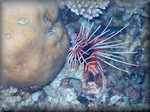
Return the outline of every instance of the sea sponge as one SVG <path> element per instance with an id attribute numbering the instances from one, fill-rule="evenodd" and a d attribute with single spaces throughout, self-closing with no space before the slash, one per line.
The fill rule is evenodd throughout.
<path id="1" fill-rule="evenodd" d="M 68 53 L 69 43 L 67 36 L 61 22 L 58 18 L 58 9 L 57 4 L 53 1 L 40 0 L 40 1 L 35 0 L 31 1 L 15 1 L 9 0 L 11 1 L 3 1 L 2 4 L 2 24 L 1 22 L 2 29 L 1 42 L 2 40 L 1 57 L 1 74 L 2 84 L 8 85 L 12 85 L 21 88 L 26 87 L 37 86 L 41 86 L 46 84 L 54 78 L 61 69 L 64 63 L 67 53 Z"/>
<path id="2" fill-rule="evenodd" d="M 101 11 L 104 10 L 109 6 L 107 5 L 111 2 L 108 0 L 61 0 L 63 1 L 59 2 L 58 3 L 60 7 L 67 6 L 71 11 L 77 15 L 81 15 L 86 18 L 90 20 L 91 20 L 95 17 L 97 17 L 104 12 Z"/>

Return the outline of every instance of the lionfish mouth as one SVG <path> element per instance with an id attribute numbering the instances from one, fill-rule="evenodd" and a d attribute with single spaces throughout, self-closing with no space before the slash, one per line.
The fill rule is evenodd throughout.
<path id="1" fill-rule="evenodd" d="M 126 25 L 122 28 L 120 30 L 111 32 L 108 28 L 112 21 L 112 18 L 107 25 L 101 32 L 99 35 L 95 36 L 95 35 L 101 27 L 101 25 L 99 25 L 92 33 L 92 29 L 94 25 L 94 23 L 91 24 L 91 26 L 89 26 L 89 20 L 87 27 L 85 27 L 81 25 L 80 30 L 78 34 L 75 38 L 74 41 L 74 45 L 70 48 L 69 53 L 67 57 L 67 63 L 70 68 L 76 68 L 80 65 L 83 65 L 83 73 L 90 72 L 94 75 L 98 75 L 96 74 L 101 73 L 103 74 L 103 67 L 101 66 L 101 62 L 102 62 L 116 69 L 125 72 L 129 72 L 113 64 L 112 65 L 109 61 L 112 61 L 123 64 L 133 66 L 138 66 L 135 64 L 129 63 L 125 61 L 124 60 L 123 55 L 128 54 L 132 54 L 136 52 L 127 52 L 129 51 L 121 52 L 115 52 L 115 50 L 109 50 L 112 49 L 120 49 L 125 48 L 126 45 L 132 41 L 129 41 L 123 42 L 120 40 L 110 41 L 110 40 L 125 29 L 129 24 Z M 110 60 L 108 61 L 106 60 Z"/>

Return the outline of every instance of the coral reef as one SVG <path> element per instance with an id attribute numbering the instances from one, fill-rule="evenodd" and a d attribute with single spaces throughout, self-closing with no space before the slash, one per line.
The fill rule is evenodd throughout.
<path id="1" fill-rule="evenodd" d="M 61 8 L 62 7 L 66 5 L 71 11 L 77 15 L 81 15 L 86 18 L 90 20 L 94 18 L 95 17 L 97 17 L 104 12 L 101 11 L 104 10 L 109 6 L 107 5 L 111 2 L 108 0 L 81 0 L 83 1 L 79 0 L 64 0 L 60 2 L 58 2 Z"/>
<path id="2" fill-rule="evenodd" d="M 68 69 L 67 62 L 57 76 L 52 82 L 43 87 L 37 91 L 33 92 L 24 91 L 24 89 L 19 89 L 15 87 L 4 88 L 0 85 L 0 111 L 15 111 L 19 112 L 26 111 L 34 111 L 38 112 L 43 111 L 69 111 L 73 112 L 80 111 L 90 112 L 109 111 L 144 111 L 148 112 L 150 109 L 149 102 L 150 104 L 150 86 L 149 84 L 150 80 L 149 76 L 150 72 L 150 65 L 148 60 L 150 59 L 149 53 L 150 45 L 149 34 L 150 36 L 149 30 L 150 26 L 149 22 L 150 0 L 134 0 L 136 1 L 128 0 L 111 0 L 111 3 L 107 9 L 107 11 L 103 11 L 103 15 L 88 22 L 90 27 L 93 22 L 94 24 L 92 28 L 90 34 L 96 30 L 101 23 L 101 28 L 93 35 L 93 39 L 98 35 L 105 29 L 107 25 L 110 27 L 104 32 L 108 31 L 108 33 L 116 32 L 124 27 L 129 23 L 128 27 L 123 30 L 117 35 L 110 39 L 110 42 L 118 41 L 123 43 L 130 41 L 130 42 L 124 46 L 126 47 L 119 50 L 115 49 L 108 49 L 115 52 L 125 51 L 134 52 L 133 54 L 122 54 L 123 61 L 137 64 L 140 66 L 129 66 L 103 58 L 102 59 L 107 61 L 111 64 L 119 67 L 123 69 L 128 71 L 128 73 L 123 72 L 119 70 L 113 69 L 109 65 L 99 62 L 102 66 L 104 71 L 104 76 L 97 74 L 95 79 L 97 79 L 94 83 L 93 80 L 92 74 L 89 78 L 88 83 L 85 83 L 86 76 L 90 75 L 88 74 L 83 75 L 83 69 L 82 65 L 75 69 Z M 60 16 L 63 20 L 64 25 L 67 30 L 70 40 L 78 35 L 80 30 L 80 26 L 84 26 L 84 30 L 88 29 L 87 19 L 82 16 L 79 16 L 71 12 L 68 7 L 64 7 L 61 11 Z M 49 21 L 49 16 L 45 15 L 45 19 L 47 27 L 53 25 Z M 51 35 L 51 30 L 47 28 L 47 35 Z M 110 18 L 112 18 L 111 24 L 108 25 Z M 18 21 L 22 23 L 26 23 L 26 21 Z M 107 39 L 108 37 L 102 39 Z M 60 2 L 60 0 L 57 1 Z M 82 35 L 79 36 L 82 37 Z"/>
<path id="3" fill-rule="evenodd" d="M 60 70 L 64 63 L 66 55 L 68 51 L 69 42 L 66 35 L 65 30 L 62 25 L 60 20 L 58 18 L 58 9 L 57 4 L 53 1 L 47 1 L 43 0 L 41 1 L 2 1 L 2 8 L 3 9 L 2 16 L 2 37 L 1 35 L 2 43 L 2 62 L 1 67 L 2 75 L 1 73 L 2 84 L 7 85 L 12 85 L 17 87 L 21 87 L 40 86 L 45 84 L 52 80 L 57 74 Z"/>

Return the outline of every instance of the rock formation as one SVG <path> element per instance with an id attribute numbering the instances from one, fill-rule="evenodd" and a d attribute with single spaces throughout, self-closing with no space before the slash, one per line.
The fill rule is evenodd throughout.
<path id="1" fill-rule="evenodd" d="M 1 42 L 1 81 L 3 85 L 12 85 L 20 88 L 34 86 L 39 86 L 44 85 L 53 79 L 61 69 L 64 63 L 68 50 L 69 44 L 67 36 L 61 22 L 58 18 L 58 8 L 55 1 L 49 0 L 43 0 L 39 1 L 35 0 L 27 1 L 15 1 L 12 0 L 8 1 L 2 1 L 2 21 L 1 25 L 2 29 Z"/>

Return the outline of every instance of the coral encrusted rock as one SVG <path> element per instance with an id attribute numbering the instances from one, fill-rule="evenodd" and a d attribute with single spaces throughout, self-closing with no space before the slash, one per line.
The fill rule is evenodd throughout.
<path id="1" fill-rule="evenodd" d="M 11 85 L 20 88 L 37 86 L 41 86 L 46 84 L 53 80 L 58 73 L 61 69 L 64 64 L 67 53 L 68 53 L 69 43 L 65 30 L 58 17 L 58 9 L 57 5 L 55 1 L 49 0 L 27 0 L 21 1 L 13 0 L 5 1 L 2 2 L 2 14 L 1 18 L 2 18 L 1 24 L 2 30 L 1 28 L 2 33 L 1 38 L 2 43 L 1 50 L 1 81 L 3 85 Z"/>

